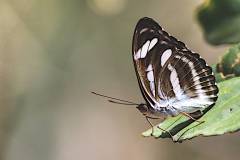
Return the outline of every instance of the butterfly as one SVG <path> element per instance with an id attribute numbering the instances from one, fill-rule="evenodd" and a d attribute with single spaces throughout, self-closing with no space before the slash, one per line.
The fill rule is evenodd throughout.
<path id="1" fill-rule="evenodd" d="M 188 49 L 184 43 L 171 36 L 161 28 L 159 24 L 152 19 L 147 17 L 144 17 L 139 20 L 135 28 L 132 43 L 132 56 L 136 74 L 140 89 L 143 97 L 146 103 L 137 104 L 135 103 L 115 98 L 106 96 L 93 92 L 92 93 L 108 98 L 120 101 L 121 102 L 115 102 L 112 100 L 108 100 L 111 102 L 122 104 L 137 105 L 137 109 L 144 115 L 149 123 L 152 127 L 152 133 L 153 131 L 153 126 L 149 119 L 164 119 L 170 116 L 175 116 L 182 114 L 192 119 L 197 121 L 192 115 L 197 112 L 201 112 L 209 107 L 214 105 L 218 97 L 218 88 L 211 67 L 207 65 L 204 59 L 200 57 L 200 55 Z M 159 128 L 167 132 L 172 136 L 170 132 L 164 129 Z"/>
<path id="2" fill-rule="evenodd" d="M 188 49 L 184 43 L 171 36 L 161 28 L 159 24 L 152 19 L 147 17 L 144 17 L 139 20 L 135 28 L 132 44 L 132 53 L 133 61 L 138 81 L 142 95 L 146 102 L 146 104 L 141 104 L 136 107 L 142 112 L 145 117 L 154 119 L 162 117 L 175 116 L 182 114 L 192 118 L 189 114 L 204 110 L 210 106 L 214 105 L 218 97 L 218 88 L 211 67 L 207 65 L 204 59 L 200 57 L 200 55 Z"/>

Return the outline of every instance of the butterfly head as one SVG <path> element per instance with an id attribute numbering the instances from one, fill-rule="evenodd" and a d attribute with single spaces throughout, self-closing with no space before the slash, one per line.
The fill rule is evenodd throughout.
<path id="1" fill-rule="evenodd" d="M 147 105 L 145 104 L 140 104 L 136 107 L 143 115 L 147 115 L 149 111 L 149 109 Z"/>

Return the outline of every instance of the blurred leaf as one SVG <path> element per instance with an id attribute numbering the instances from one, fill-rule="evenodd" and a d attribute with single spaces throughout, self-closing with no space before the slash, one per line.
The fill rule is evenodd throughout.
<path id="1" fill-rule="evenodd" d="M 216 79 L 216 81 L 217 83 L 222 81 L 226 80 L 224 76 L 221 72 L 218 71 L 217 66 L 218 65 L 214 64 L 211 66 Z"/>
<path id="2" fill-rule="evenodd" d="M 219 63 L 217 65 L 213 65 L 212 67 L 215 74 L 216 80 L 218 82 L 235 77 L 240 76 L 240 44 L 237 44 L 229 49 L 224 55 L 221 59 Z"/>
<path id="3" fill-rule="evenodd" d="M 190 120 L 184 116 L 180 115 L 176 117 L 166 119 L 165 121 L 159 124 L 159 128 L 160 127 L 169 131 L 174 137 L 174 141 L 181 141 L 195 137 L 201 135 L 206 136 L 221 135 L 225 133 L 234 132 L 240 130 L 240 103 L 239 105 L 240 95 L 239 89 L 240 87 L 240 78 L 232 78 L 232 79 L 221 82 L 218 85 L 220 91 L 218 100 L 216 104 L 198 120 L 200 121 L 204 121 L 204 123 L 194 122 Z M 155 126 L 153 136 L 157 138 L 169 138 L 168 133 L 162 131 Z M 152 130 L 150 129 L 141 134 L 144 136 L 151 136 Z"/>
<path id="4" fill-rule="evenodd" d="M 206 38 L 209 43 L 216 45 L 223 44 L 227 44 L 240 42 L 240 1 L 238 0 L 207 0 L 198 8 L 197 13 L 197 18 L 204 31 L 205 38 Z"/>

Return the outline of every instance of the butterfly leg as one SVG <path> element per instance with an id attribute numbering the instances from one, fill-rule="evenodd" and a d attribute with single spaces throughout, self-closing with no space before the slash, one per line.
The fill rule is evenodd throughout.
<path id="1" fill-rule="evenodd" d="M 154 118 L 147 116 L 146 115 L 146 119 L 151 126 L 152 127 L 152 131 L 151 135 L 153 136 L 154 131 L 154 127 L 150 120 L 148 119 L 157 119 L 159 118 Z M 167 132 L 171 137 L 173 141 L 173 137 L 172 134 L 168 131 L 158 126 L 156 127 L 165 132 Z"/>
<path id="2" fill-rule="evenodd" d="M 145 117 L 147 121 L 150 125 L 152 129 L 151 137 L 152 135 L 153 137 L 154 127 L 150 120 L 148 119 L 151 118 L 147 116 Z"/>
<path id="3" fill-rule="evenodd" d="M 182 141 L 179 141 L 180 138 L 187 132 L 193 128 L 196 127 L 201 124 L 201 123 L 196 124 L 196 125 L 190 128 L 189 128 L 183 132 L 182 134 L 178 136 L 178 139 L 176 140 L 177 142 L 182 142 Z M 203 123 L 203 122 L 202 122 Z"/>
<path id="4" fill-rule="evenodd" d="M 181 114 L 199 123 L 201 123 L 199 124 L 206 122 L 204 121 L 200 121 L 193 117 L 189 114 L 185 112 L 180 112 L 180 114 Z"/>

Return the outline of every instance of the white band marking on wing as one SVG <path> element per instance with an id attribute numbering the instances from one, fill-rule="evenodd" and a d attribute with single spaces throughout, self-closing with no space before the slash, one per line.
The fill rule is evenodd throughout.
<path id="1" fill-rule="evenodd" d="M 149 51 L 155 46 L 158 41 L 158 39 L 157 38 L 153 38 L 150 43 L 148 50 Z"/>
<path id="2" fill-rule="evenodd" d="M 147 71 L 152 71 L 153 69 L 152 64 L 149 64 L 149 65 L 146 70 Z"/>
<path id="3" fill-rule="evenodd" d="M 149 71 L 148 73 L 147 71 L 147 77 L 150 82 L 154 81 L 154 76 L 153 71 Z"/>
<path id="4" fill-rule="evenodd" d="M 153 94 L 154 97 L 155 95 L 155 85 L 153 81 L 151 82 L 150 83 L 150 88 Z"/>
<path id="5" fill-rule="evenodd" d="M 150 43 L 149 39 L 142 47 L 141 52 L 140 58 L 145 58 L 148 52 L 148 48 Z"/>
<path id="6" fill-rule="evenodd" d="M 134 54 L 134 59 L 136 60 L 140 58 L 141 54 L 141 48 L 137 51 L 138 52 Z"/>
<path id="7" fill-rule="evenodd" d="M 181 96 L 182 99 L 181 94 L 177 94 L 182 92 L 182 90 L 180 86 L 179 80 L 176 69 L 174 68 L 173 67 L 171 64 L 168 64 L 168 68 L 171 72 L 170 75 L 170 79 L 173 89 L 175 95 L 178 100 Z"/>
<path id="8" fill-rule="evenodd" d="M 164 51 L 161 57 L 161 66 L 165 66 L 164 65 L 170 57 L 172 54 L 172 50 L 170 49 L 168 49 Z"/>
<path id="9" fill-rule="evenodd" d="M 146 70 L 147 72 L 147 78 L 150 83 L 150 89 L 153 95 L 155 96 L 155 90 L 154 77 L 152 64 L 149 64 L 149 65 Z"/>
<path id="10" fill-rule="evenodd" d="M 202 96 L 206 95 L 202 92 L 201 91 L 202 91 L 200 83 L 199 79 L 201 78 L 198 76 L 197 75 L 196 68 L 195 70 L 194 66 L 193 62 L 192 62 L 188 59 L 185 57 L 180 58 L 182 57 L 177 55 L 176 54 L 175 58 L 181 59 L 181 60 L 189 65 L 191 72 L 192 76 L 194 77 L 193 80 L 193 84 L 194 82 L 193 87 L 194 85 L 196 89 L 201 90 L 200 93 L 197 95 Z M 178 94 L 183 94 L 183 92 L 184 92 L 183 89 L 181 93 Z"/>
<path id="11" fill-rule="evenodd" d="M 134 59 L 137 60 L 141 58 L 145 58 L 148 52 L 157 44 L 158 40 L 157 38 L 153 38 L 151 41 L 149 40 L 146 42 L 144 44 L 134 55 Z"/>

